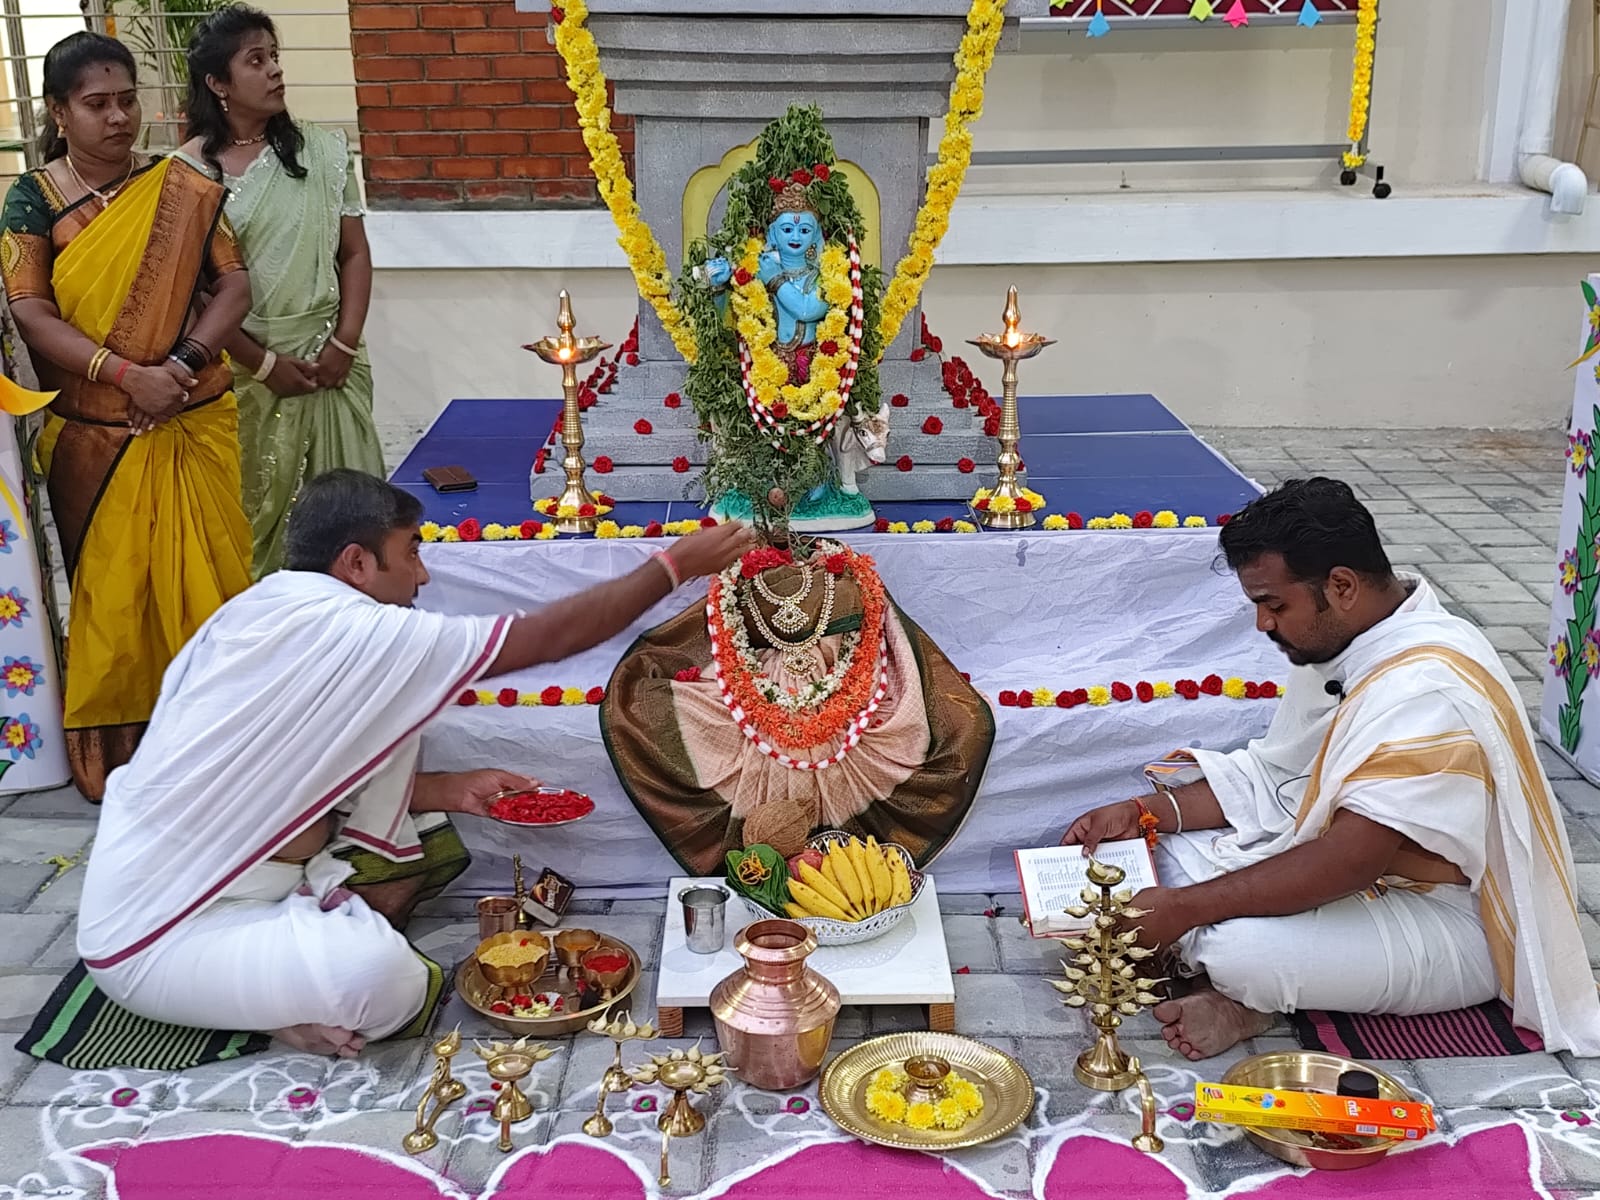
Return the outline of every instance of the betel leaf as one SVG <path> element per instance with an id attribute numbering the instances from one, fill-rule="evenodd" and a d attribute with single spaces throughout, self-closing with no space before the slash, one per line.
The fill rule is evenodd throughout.
<path id="1" fill-rule="evenodd" d="M 784 906 L 789 900 L 787 863 L 783 856 L 771 846 L 759 844 L 744 849 L 728 852 L 725 859 L 729 886 L 777 915 L 785 915 Z"/>

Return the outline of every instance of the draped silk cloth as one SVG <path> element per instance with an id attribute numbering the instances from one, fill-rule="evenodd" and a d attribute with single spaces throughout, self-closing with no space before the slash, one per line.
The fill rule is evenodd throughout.
<path id="1" fill-rule="evenodd" d="M 990 708 L 930 638 L 890 601 L 883 616 L 890 691 L 856 746 L 825 770 L 795 770 L 776 761 L 742 733 L 718 694 L 703 603 L 643 634 L 617 666 L 600 709 L 602 735 L 619 778 L 637 808 L 673 857 L 692 875 L 718 875 L 727 851 L 752 843 L 801 839 L 815 829 L 836 828 L 904 846 L 922 867 L 930 863 L 964 824 L 981 781 L 995 736 Z M 756 650 L 764 668 L 782 685 L 789 682 L 777 650 Z M 813 651 L 822 666 L 833 666 L 841 635 L 829 634 Z M 838 748 L 842 737 L 828 744 L 791 752 L 805 760 L 822 760 Z M 677 671 L 699 667 L 701 679 L 677 681 Z"/>
<path id="2" fill-rule="evenodd" d="M 1388 883 L 1410 887 L 1405 863 L 1445 860 L 1465 873 L 1479 908 L 1503 999 L 1512 1006 L 1516 1024 L 1540 1031 L 1548 1048 L 1600 1055 L 1600 1003 L 1577 918 L 1573 864 L 1560 813 L 1537 759 L 1534 738 L 1516 691 L 1491 645 L 1476 627 L 1443 611 L 1427 583 L 1418 580 L 1402 609 L 1361 636 L 1335 661 L 1294 671 L 1282 710 L 1263 739 L 1230 755 L 1195 753 L 1234 831 L 1216 838 L 1202 851 L 1215 867 L 1234 871 L 1319 837 L 1340 809 L 1349 809 L 1407 836 Z M 1340 680 L 1346 697 L 1338 703 L 1322 690 L 1328 680 Z"/>
<path id="3" fill-rule="evenodd" d="M 265 148 L 240 177 L 225 178 L 230 191 L 227 212 L 250 268 L 254 304 L 243 329 L 260 344 L 280 354 L 312 360 L 322 351 L 338 320 L 341 298 L 338 256 L 342 218 L 363 216 L 359 188 L 344 133 L 303 123 L 305 179 L 292 178 L 271 148 Z M 332 468 L 348 467 L 383 476 L 384 462 L 373 418 L 373 380 L 364 342 L 343 386 L 282 399 L 236 364 L 233 385 L 239 400 L 245 507 L 253 526 L 255 574 L 259 577 L 282 566 L 288 509 L 302 482 Z"/>
<path id="4" fill-rule="evenodd" d="M 172 662 L 143 744 L 132 762 L 111 777 L 83 890 L 77 948 L 91 970 L 109 970 L 135 956 L 220 897 L 244 873 L 372 782 L 389 777 L 391 763 L 411 763 L 419 729 L 490 666 L 499 650 L 510 618 L 451 616 L 381 603 L 331 577 L 282 570 L 222 606 Z M 341 881 L 332 875 L 312 884 L 325 890 Z"/>
<path id="5" fill-rule="evenodd" d="M 249 533 L 241 506 L 236 407 L 220 360 L 201 370 L 190 408 L 147 434 L 131 436 L 129 397 L 107 381 L 94 383 L 36 357 L 43 381 L 60 389 L 37 447 L 72 587 L 65 706 L 68 749 L 77 785 L 91 799 L 101 798 L 109 771 L 129 759 L 156 700 L 163 670 L 191 634 L 224 601 L 249 585 Z M 102 211 L 86 203 L 65 207 L 54 219 L 51 242 L 70 237 L 54 254 L 47 287 L 64 321 L 135 364 L 160 365 L 184 334 L 194 293 L 207 270 L 214 274 L 241 266 L 220 223 L 224 193 L 214 182 L 182 164 L 166 159 L 136 175 Z"/>

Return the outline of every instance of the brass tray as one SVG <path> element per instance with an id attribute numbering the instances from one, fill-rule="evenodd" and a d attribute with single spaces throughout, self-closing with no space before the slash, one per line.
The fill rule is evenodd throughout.
<path id="1" fill-rule="evenodd" d="M 542 1018 L 521 1018 L 492 1012 L 490 1005 L 501 995 L 484 977 L 475 957 L 471 954 L 456 968 L 455 989 L 468 1006 L 490 1023 L 520 1037 L 549 1038 L 578 1032 L 597 1016 L 610 1011 L 627 1000 L 638 984 L 642 961 L 632 948 L 618 939 L 601 934 L 601 945 L 626 954 L 631 964 L 628 973 L 611 998 L 583 1010 Z M 553 954 L 544 974 L 528 989 L 532 992 L 557 992 L 570 1000 L 576 994 L 565 971 Z"/>
<path id="2" fill-rule="evenodd" d="M 894 1148 L 947 1151 L 983 1144 L 1012 1132 L 1026 1120 L 1033 1108 L 1035 1097 L 1033 1080 L 1015 1059 L 983 1043 L 959 1035 L 927 1031 L 914 1031 L 877 1037 L 855 1045 L 832 1060 L 822 1073 L 818 1094 L 824 1112 L 844 1131 L 869 1142 Z M 955 1130 L 916 1130 L 904 1125 L 887 1123 L 866 1112 L 866 1093 L 869 1080 L 879 1068 L 900 1066 L 906 1059 L 929 1054 L 945 1059 L 954 1071 L 978 1086 L 985 1102 L 983 1110 L 963 1127 Z"/>
<path id="3" fill-rule="evenodd" d="M 1252 1056 L 1236 1063 L 1224 1074 L 1221 1083 L 1270 1090 L 1300 1090 L 1336 1095 L 1340 1074 L 1356 1069 L 1370 1074 L 1377 1080 L 1381 1099 L 1412 1103 L 1415 1098 L 1395 1079 L 1372 1065 L 1326 1053 L 1310 1051 L 1285 1051 Z M 1312 1134 L 1303 1131 L 1270 1127 L 1238 1126 L 1248 1139 L 1265 1152 L 1291 1165 L 1326 1170 L 1348 1170 L 1377 1164 L 1396 1146 L 1415 1145 L 1418 1141 L 1401 1141 L 1385 1138 L 1351 1137 L 1361 1148 L 1346 1149 L 1318 1146 Z"/>

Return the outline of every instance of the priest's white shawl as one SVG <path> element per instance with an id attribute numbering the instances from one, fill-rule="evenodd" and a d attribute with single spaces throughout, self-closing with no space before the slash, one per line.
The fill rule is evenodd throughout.
<path id="1" fill-rule="evenodd" d="M 498 653 L 510 618 L 452 616 L 380 603 L 330 576 L 282 570 L 220 607 L 170 664 L 147 732 L 133 760 L 110 776 L 83 891 L 77 948 L 89 967 L 104 969 L 134 956 L 212 901 L 241 873 L 271 855 L 369 780 L 416 738 L 421 727 L 485 671 Z"/>
<path id="2" fill-rule="evenodd" d="M 1548 1049 L 1600 1055 L 1600 1000 L 1577 918 L 1573 864 L 1560 812 L 1537 758 L 1534 736 L 1516 690 L 1491 645 L 1475 626 L 1445 612 L 1426 583 L 1416 579 L 1412 595 L 1397 613 L 1360 637 L 1335 661 L 1293 671 L 1282 709 L 1263 738 L 1232 754 L 1194 753 L 1235 831 L 1215 838 L 1204 853 L 1219 869 L 1234 871 L 1319 836 L 1352 795 L 1372 795 L 1374 782 L 1402 800 L 1375 818 L 1462 867 L 1477 897 L 1502 991 L 1518 1025 L 1540 1031 Z M 1481 805 L 1404 807 L 1406 780 L 1443 772 L 1476 781 L 1488 792 L 1489 820 L 1484 824 Z M 1340 702 L 1323 690 L 1330 680 L 1341 681 L 1345 698 Z"/>

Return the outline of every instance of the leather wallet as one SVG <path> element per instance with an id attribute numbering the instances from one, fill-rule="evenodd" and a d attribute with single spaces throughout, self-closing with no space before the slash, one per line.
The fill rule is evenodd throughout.
<path id="1" fill-rule="evenodd" d="M 476 490 L 478 484 L 474 476 L 464 468 L 459 466 L 427 468 L 422 473 L 424 481 L 430 485 L 438 494 L 472 491 Z"/>

